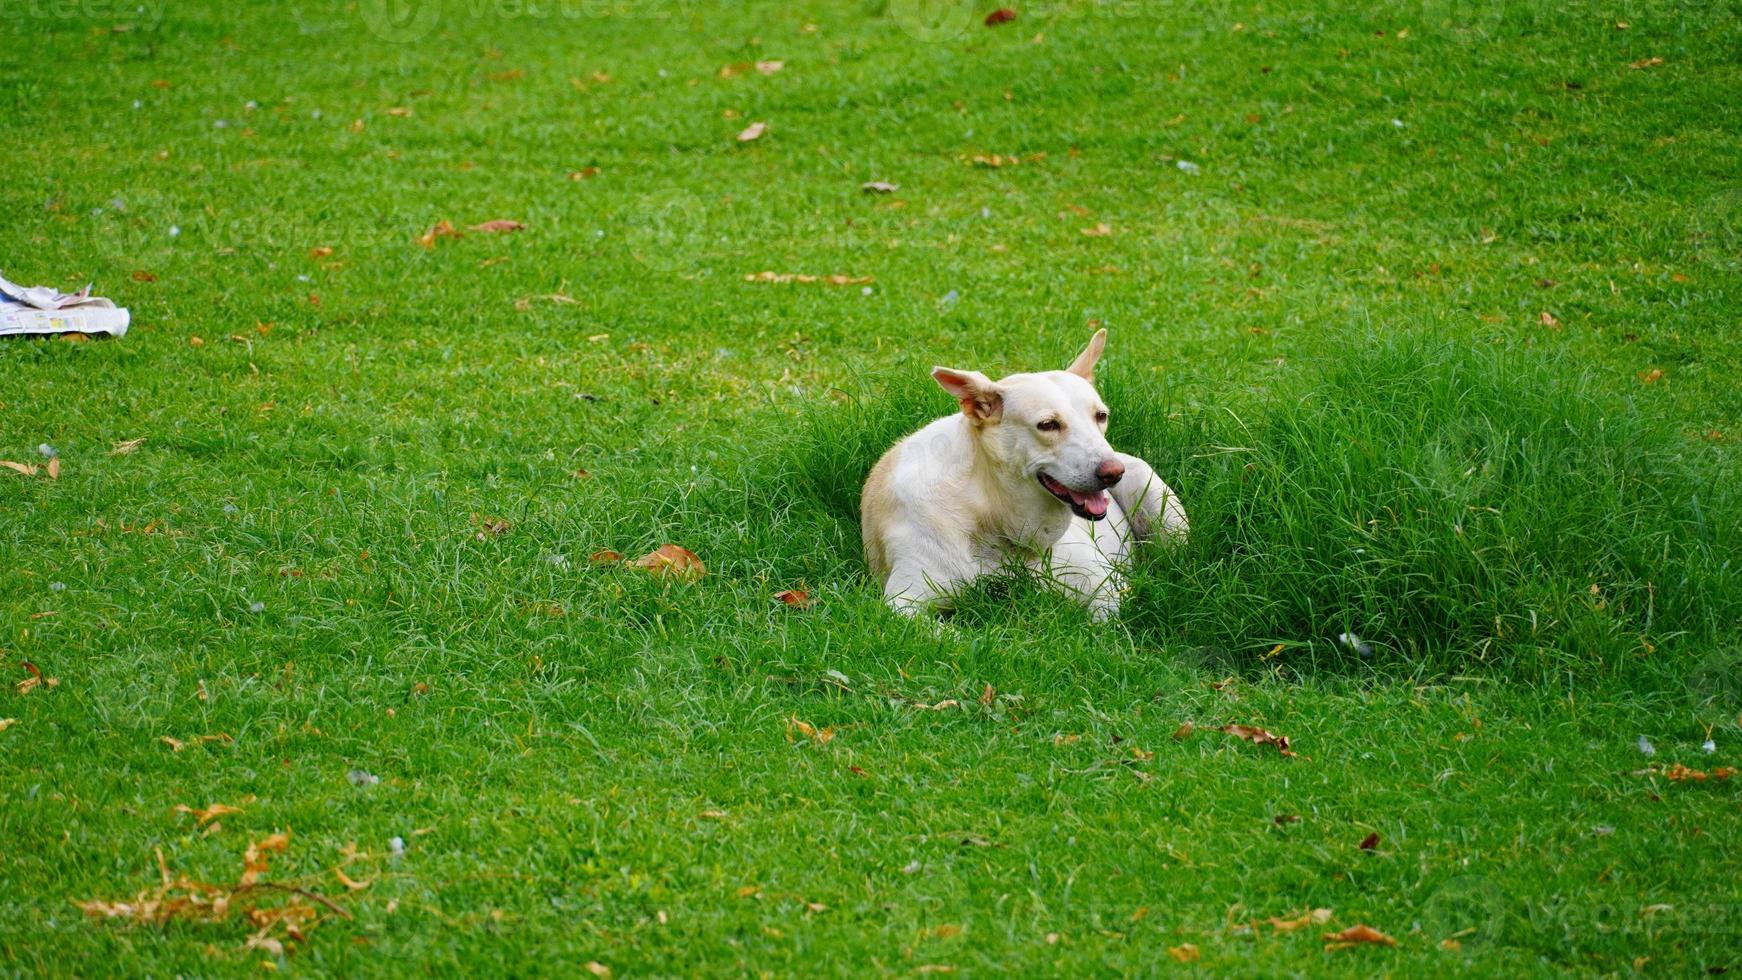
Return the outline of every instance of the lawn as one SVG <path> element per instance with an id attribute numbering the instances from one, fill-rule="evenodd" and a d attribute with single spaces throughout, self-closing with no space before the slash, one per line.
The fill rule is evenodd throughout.
<path id="1" fill-rule="evenodd" d="M 836 2 L 41 3 L 4 4 L 0 270 L 16 282 L 95 287 L 133 312 L 122 340 L 0 342 L 0 456 L 37 472 L 0 471 L 0 971 L 17 975 L 986 974 L 1686 975 L 1742 969 L 1742 778 L 1719 778 L 1742 763 L 1742 73 L 1737 5 L 1433 0 L 1315 12 L 1258 4 L 1053 0 L 986 27 L 991 4 Z M 855 493 L 880 450 L 953 404 L 925 378 L 934 362 L 997 374 L 1064 366 L 1098 323 L 1111 333 L 1103 379 L 1115 445 L 1145 454 L 1182 494 L 1195 526 L 1186 549 L 1144 553 L 1121 617 L 1102 626 L 1026 581 L 984 583 L 946 624 L 891 616 L 860 562 Z M 690 581 L 592 557 L 690 548 L 707 570 Z M 121 909 L 185 875 L 200 904 Z M 1214 729 L 1234 723 L 1288 736 L 1293 755 Z M 1364 923 L 1395 940 L 1344 947 L 1323 937 Z"/>

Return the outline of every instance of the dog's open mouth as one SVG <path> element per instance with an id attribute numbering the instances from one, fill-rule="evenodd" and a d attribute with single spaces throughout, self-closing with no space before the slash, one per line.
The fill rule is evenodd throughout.
<path id="1" fill-rule="evenodd" d="M 1040 483 L 1045 489 L 1067 505 L 1075 515 L 1091 521 L 1098 521 L 1106 517 L 1109 504 L 1108 495 L 1103 491 L 1080 492 L 1069 488 L 1044 472 L 1036 474 Z"/>

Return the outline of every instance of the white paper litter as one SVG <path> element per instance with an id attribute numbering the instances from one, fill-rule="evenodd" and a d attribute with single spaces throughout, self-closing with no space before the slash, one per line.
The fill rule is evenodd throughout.
<path id="1" fill-rule="evenodd" d="M 119 337 L 126 333 L 130 320 L 129 310 L 117 307 L 110 299 L 90 296 L 90 284 L 75 294 L 65 294 L 51 287 L 22 287 L 0 276 L 0 336 L 21 335 L 47 335 L 67 333 L 108 334 Z"/>

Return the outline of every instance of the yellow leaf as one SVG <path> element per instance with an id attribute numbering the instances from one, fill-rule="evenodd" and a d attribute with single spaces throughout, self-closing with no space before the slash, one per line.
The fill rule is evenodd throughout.
<path id="1" fill-rule="evenodd" d="M 1167 948 L 1168 955 L 1175 960 L 1182 963 L 1197 962 L 1200 958 L 1200 952 L 1197 946 L 1188 942 L 1179 946 Z"/>
<path id="2" fill-rule="evenodd" d="M 17 723 L 18 719 L 14 718 L 0 718 L 0 733 Z"/>
<path id="3" fill-rule="evenodd" d="M 353 879 L 348 876 L 339 868 L 334 868 L 333 871 L 338 880 L 350 891 L 361 891 L 373 885 L 373 879 L 361 880 Z"/>

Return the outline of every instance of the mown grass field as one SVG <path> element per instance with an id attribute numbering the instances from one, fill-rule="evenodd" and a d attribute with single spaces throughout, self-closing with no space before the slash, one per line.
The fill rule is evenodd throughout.
<path id="1" fill-rule="evenodd" d="M 19 975 L 795 974 L 1694 974 L 1742 969 L 1742 780 L 1666 778 L 1742 765 L 1742 337 L 1742 12 L 1734 3 L 1420 2 L 1309 12 L 1258 4 L 1056 0 L 988 29 L 983 8 L 912 3 L 105 4 L 3 3 L 0 270 L 21 283 L 84 284 L 133 310 L 124 340 L 0 343 L 0 458 L 60 470 L 0 479 L 0 970 Z M 1196 535 L 1182 552 L 1145 554 L 1120 620 L 1103 626 L 1020 580 L 979 587 L 945 628 L 889 616 L 858 559 L 856 489 L 883 447 L 952 405 L 924 376 L 934 362 L 998 373 L 1061 366 L 1103 324 L 1113 443 L 1148 457 L 1185 497 Z M 248 845 L 284 832 L 264 880 L 329 897 L 252 890 L 222 923 L 94 919 L 74 904 L 153 892 L 161 871 L 233 885 Z M 633 557 L 669 541 L 697 552 L 708 575 L 686 583 L 588 559 L 605 548 Z M 315 910 L 299 941 L 240 912 L 254 901 Z M 1291 737 L 1295 758 L 1206 729 L 1251 724 Z M 1329 951 L 1322 936 L 1362 922 L 1397 941 Z M 418 239 L 499 219 L 525 230 Z M 761 271 L 853 282 L 747 282 Z"/>

